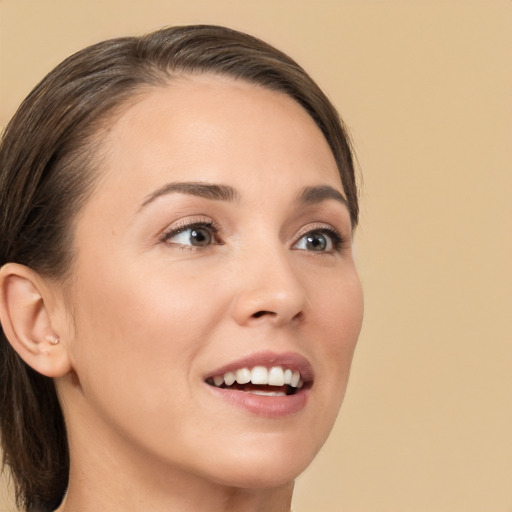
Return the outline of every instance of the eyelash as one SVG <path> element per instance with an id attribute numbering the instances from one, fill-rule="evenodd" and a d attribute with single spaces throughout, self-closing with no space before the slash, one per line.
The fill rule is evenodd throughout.
<path id="1" fill-rule="evenodd" d="M 203 247 L 206 248 L 212 245 L 222 245 L 217 239 L 217 236 L 219 229 L 213 221 L 207 221 L 195 220 L 193 221 L 186 221 L 180 224 L 173 226 L 162 235 L 161 241 L 172 245 L 173 243 L 168 241 L 172 238 L 188 230 L 201 229 L 205 229 L 210 232 L 215 240 L 214 244 L 210 244 L 203 246 L 196 246 L 185 244 L 173 244 L 180 247 L 184 250 L 197 250 L 196 247 L 199 248 Z"/>
<path id="2" fill-rule="evenodd" d="M 336 229 L 331 226 L 321 225 L 320 226 L 310 227 L 305 232 L 301 233 L 297 240 L 294 244 L 294 247 L 302 240 L 308 235 L 317 234 L 321 234 L 329 237 L 332 244 L 332 249 L 327 250 L 319 252 L 319 254 L 330 254 L 334 253 L 339 252 L 348 245 L 347 238 L 343 235 Z M 316 252 L 312 250 L 307 252 L 315 253 Z"/>
<path id="3" fill-rule="evenodd" d="M 219 227 L 211 220 L 206 221 L 198 220 L 186 222 L 175 225 L 164 233 L 161 238 L 162 242 L 172 245 L 176 245 L 184 250 L 194 250 L 205 249 L 214 245 L 224 245 L 218 239 Z M 330 238 L 332 244 L 332 248 L 324 251 L 315 251 L 313 250 L 307 251 L 312 253 L 317 252 L 320 254 L 329 254 L 341 251 L 347 244 L 347 238 L 334 228 L 330 226 L 322 225 L 309 228 L 298 236 L 292 247 L 295 248 L 304 237 L 319 233 Z M 191 244 L 184 244 L 169 242 L 170 239 L 186 231 L 195 229 L 205 229 L 210 232 L 214 241 L 203 246 L 199 245 L 195 246 Z M 306 250 L 304 249 L 295 249 L 298 250 Z"/>

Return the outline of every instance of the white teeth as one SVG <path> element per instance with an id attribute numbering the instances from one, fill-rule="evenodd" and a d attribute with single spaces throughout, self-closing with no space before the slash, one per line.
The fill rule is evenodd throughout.
<path id="1" fill-rule="evenodd" d="M 267 385 L 268 383 L 268 371 L 265 367 L 261 366 L 257 366 L 252 369 L 251 374 L 251 383 L 255 385 Z"/>
<path id="2" fill-rule="evenodd" d="M 280 367 L 272 367 L 268 373 L 268 384 L 272 386 L 283 386 L 285 382 L 284 381 L 284 373 L 282 368 Z"/>
<path id="3" fill-rule="evenodd" d="M 224 376 L 215 376 L 214 378 L 213 376 L 213 381 L 215 385 L 215 386 L 220 387 L 224 382 L 225 381 Z"/>
<path id="4" fill-rule="evenodd" d="M 244 368 L 236 371 L 236 380 L 238 384 L 246 384 L 250 382 L 251 380 L 251 372 L 248 368 Z"/>
<path id="5" fill-rule="evenodd" d="M 278 387 L 286 385 L 296 388 L 302 388 L 304 384 L 299 371 L 293 371 L 290 369 L 283 370 L 282 366 L 275 366 L 268 369 L 263 366 L 257 366 L 251 369 L 247 368 L 243 368 L 239 369 L 234 372 L 230 371 L 222 375 L 217 375 L 212 378 L 213 383 L 216 387 L 220 387 L 224 384 L 229 387 L 236 383 L 242 385 L 250 383 L 254 385 L 266 385 Z M 263 394 L 271 396 L 280 396 L 281 392 L 271 391 L 262 391 L 256 390 L 255 394 Z M 277 395 L 272 395 L 272 393 L 280 393 Z"/>
<path id="6" fill-rule="evenodd" d="M 227 386 L 231 386 L 236 380 L 236 377 L 234 373 L 232 372 L 229 372 L 225 373 L 223 378 L 225 383 Z"/>
<path id="7" fill-rule="evenodd" d="M 266 396 L 286 396 L 286 392 L 269 391 L 255 390 L 251 390 L 246 392 L 257 395 Z"/>

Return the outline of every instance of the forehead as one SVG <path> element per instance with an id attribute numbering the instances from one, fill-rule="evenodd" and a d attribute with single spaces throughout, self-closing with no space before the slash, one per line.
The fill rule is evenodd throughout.
<path id="1" fill-rule="evenodd" d="M 223 184 L 235 188 L 251 208 L 260 210 L 272 204 L 288 204 L 295 200 L 300 190 L 306 187 L 329 185 L 343 193 L 340 175 L 326 139 L 310 116 L 300 105 L 287 95 L 244 82 L 218 76 L 200 75 L 174 79 L 168 85 L 143 91 L 115 119 L 101 141 L 98 185 L 78 216 L 77 236 L 90 224 L 111 224 L 113 229 L 127 225 L 148 196 L 171 182 L 190 181 Z"/>
<path id="2" fill-rule="evenodd" d="M 174 79 L 165 87 L 153 88 L 144 93 L 134 105 L 129 106 L 114 123 L 104 141 L 107 157 L 105 171 L 115 172 L 121 162 L 124 176 L 129 172 L 150 165 L 152 175 L 157 173 L 157 167 L 164 173 L 182 171 L 184 165 L 205 174 L 219 172 L 235 165 L 238 172 L 231 178 L 251 176 L 264 168 L 271 171 L 282 172 L 284 156 L 290 165 L 295 165 L 297 174 L 308 169 L 325 180 L 325 174 L 340 184 L 339 174 L 332 154 L 323 134 L 309 115 L 296 101 L 284 94 L 239 80 L 213 75 L 200 75 Z"/>

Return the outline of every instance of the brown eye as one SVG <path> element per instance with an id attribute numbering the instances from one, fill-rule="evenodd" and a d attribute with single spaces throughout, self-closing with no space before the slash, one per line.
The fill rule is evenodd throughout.
<path id="1" fill-rule="evenodd" d="M 201 223 L 202 224 L 195 224 L 178 228 L 171 231 L 165 235 L 164 240 L 166 243 L 174 245 L 201 247 L 208 246 L 217 242 L 215 234 L 217 230 L 212 226 L 214 225 Z"/>

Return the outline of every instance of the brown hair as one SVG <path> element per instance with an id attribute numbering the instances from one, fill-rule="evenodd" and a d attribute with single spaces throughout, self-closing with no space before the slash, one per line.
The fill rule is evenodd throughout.
<path id="1" fill-rule="evenodd" d="M 10 261 L 24 264 L 45 276 L 61 280 L 70 271 L 72 260 L 73 219 L 89 195 L 96 178 L 98 136 L 112 118 L 112 114 L 145 87 L 164 85 L 178 75 L 210 72 L 241 79 L 289 95 L 307 111 L 324 134 L 337 163 L 347 199 L 353 226 L 358 222 L 358 202 L 351 149 L 346 132 L 335 109 L 325 95 L 300 66 L 283 53 L 254 37 L 222 27 L 201 25 L 167 28 L 144 36 L 113 39 L 85 48 L 65 60 L 46 76 L 26 98 L 4 132 L 0 147 L 0 266 Z M 15 485 L 18 506 L 27 510 L 52 510 L 58 506 L 66 490 L 69 470 L 69 457 L 64 420 L 52 380 L 39 374 L 26 365 L 0 332 L 0 424 L 4 463 L 10 468 Z"/>

